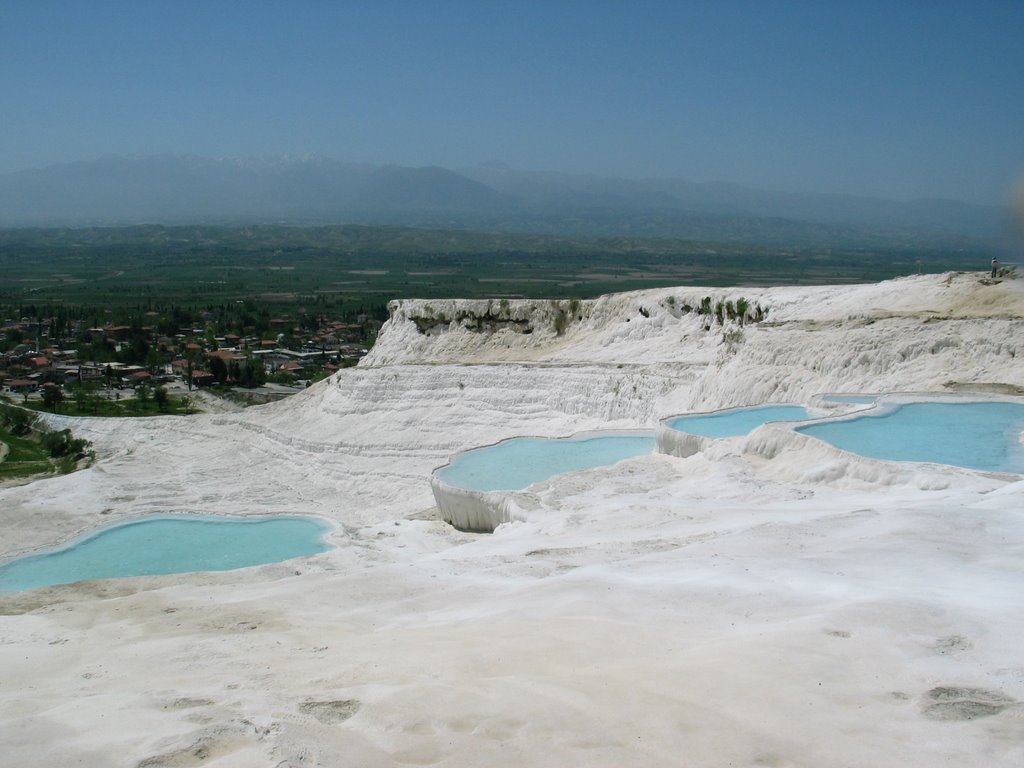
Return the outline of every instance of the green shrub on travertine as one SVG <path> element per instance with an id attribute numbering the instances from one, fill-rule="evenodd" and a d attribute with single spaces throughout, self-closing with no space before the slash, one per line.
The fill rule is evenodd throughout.
<path id="1" fill-rule="evenodd" d="M 744 297 L 740 297 L 735 303 L 736 314 L 741 325 L 744 324 L 750 307 L 749 302 Z"/>
<path id="2" fill-rule="evenodd" d="M 45 431 L 40 438 L 40 445 L 49 452 L 51 457 L 56 458 L 70 457 L 76 460 L 85 457 L 91 444 L 88 440 L 73 437 L 69 428 L 57 431 Z"/>

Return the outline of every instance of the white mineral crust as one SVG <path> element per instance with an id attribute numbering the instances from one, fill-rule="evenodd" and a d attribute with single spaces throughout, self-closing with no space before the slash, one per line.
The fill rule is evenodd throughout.
<path id="1" fill-rule="evenodd" d="M 0 557 L 52 546 L 99 525 L 156 513 L 317 514 L 337 523 L 327 554 L 239 571 L 89 582 L 0 597 L 0 753 L 5 766 L 588 766 L 1024 766 L 1024 480 L 938 466 L 865 460 L 770 425 L 683 458 L 653 455 L 551 479 L 514 496 L 511 520 L 491 535 L 458 532 L 437 518 L 429 477 L 454 452 L 517 435 L 557 436 L 604 428 L 655 428 L 660 419 L 685 412 L 770 402 L 808 403 L 824 392 L 1014 394 L 1024 385 L 1024 280 L 989 284 L 976 273 L 906 278 L 880 284 L 802 288 L 663 289 L 607 296 L 591 302 L 401 301 L 364 363 L 281 403 L 234 413 L 124 420 L 52 418 L 94 442 L 99 458 L 89 470 L 0 490 Z M 716 321 L 695 311 L 704 296 L 768 309 L 761 322 Z"/>

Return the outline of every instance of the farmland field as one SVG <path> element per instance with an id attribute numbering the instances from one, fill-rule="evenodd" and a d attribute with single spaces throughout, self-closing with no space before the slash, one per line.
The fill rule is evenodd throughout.
<path id="1" fill-rule="evenodd" d="M 363 226 L 305 227 L 265 226 L 142 226 L 121 228 L 0 230 L 0 306 L 65 304 L 139 308 L 173 304 L 200 307 L 245 299 L 277 306 L 284 315 L 303 307 L 343 313 L 380 305 L 393 298 L 480 297 L 592 297 L 610 292 L 675 285 L 752 285 L 815 284 L 872 281 L 919 272 L 983 268 L 987 254 L 896 245 L 888 249 L 834 248 L 783 248 L 665 239 L 594 239 Z"/>

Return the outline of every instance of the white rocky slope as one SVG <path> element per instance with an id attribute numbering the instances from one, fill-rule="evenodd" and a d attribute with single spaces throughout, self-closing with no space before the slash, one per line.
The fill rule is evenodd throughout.
<path id="1" fill-rule="evenodd" d="M 674 413 L 772 401 L 805 401 L 821 392 L 1018 391 L 1024 384 L 1024 285 L 966 274 L 909 278 L 876 285 L 769 289 L 674 289 L 620 294 L 589 302 L 398 302 L 377 346 L 363 363 L 286 402 L 233 414 L 139 420 L 74 420 L 73 429 L 96 442 L 100 460 L 87 471 L 0 491 L 0 556 L 28 551 L 108 521 L 158 512 L 321 514 L 338 522 L 335 550 L 314 558 L 241 571 L 82 584 L 0 598 L 0 745 L 10 764 L 123 766 L 452 765 L 1020 765 L 1024 758 L 1024 670 L 1018 648 L 1024 621 L 1014 609 L 1024 582 L 1024 483 L 965 470 L 872 462 L 769 431 L 689 459 L 654 456 L 551 480 L 523 495 L 523 521 L 486 536 L 458 533 L 433 517 L 429 473 L 455 451 L 518 434 L 559 435 L 595 428 L 649 426 Z M 697 313 L 704 297 L 751 304 L 747 323 Z"/>

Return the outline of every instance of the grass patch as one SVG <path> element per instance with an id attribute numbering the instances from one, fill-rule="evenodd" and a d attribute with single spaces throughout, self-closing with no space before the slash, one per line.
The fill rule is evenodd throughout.
<path id="1" fill-rule="evenodd" d="M 51 459 L 48 452 L 36 441 L 28 437 L 21 437 L 14 435 L 5 429 L 0 428 L 0 441 L 8 446 L 8 452 L 6 456 L 0 463 L 0 480 L 25 477 L 40 474 L 47 474 L 58 471 L 57 462 Z"/>
<path id="2" fill-rule="evenodd" d="M 198 410 L 196 404 L 193 400 L 186 401 L 185 397 L 171 397 L 162 411 L 154 401 L 141 402 L 135 399 L 111 400 L 100 397 L 79 404 L 73 399 L 68 398 L 61 402 L 55 411 L 61 415 L 89 417 L 146 417 L 162 415 L 182 415 L 194 413 Z M 29 400 L 21 405 L 36 411 L 49 413 L 54 412 L 39 401 Z"/>
<path id="3" fill-rule="evenodd" d="M 29 438 L 16 436 L 4 429 L 0 429 L 0 441 L 6 443 L 9 449 L 6 460 L 13 462 L 48 460 L 48 454 L 37 442 Z"/>
<path id="4" fill-rule="evenodd" d="M 91 443 L 85 439 L 75 438 L 69 429 L 51 430 L 28 410 L 0 402 L 0 460 L 0 481 L 52 474 L 65 474 L 77 470 L 79 461 L 92 459 Z"/>

